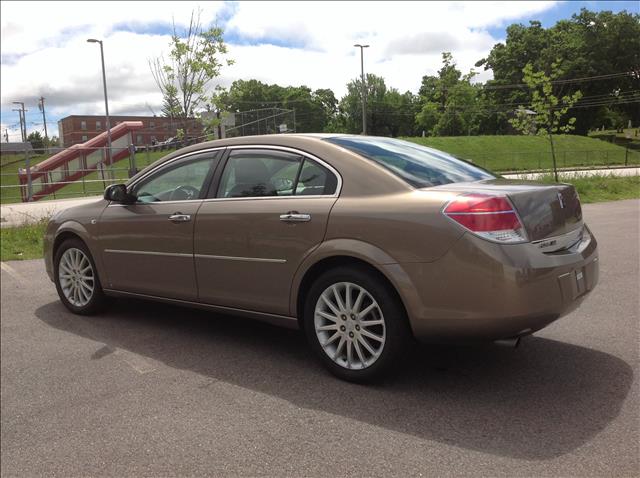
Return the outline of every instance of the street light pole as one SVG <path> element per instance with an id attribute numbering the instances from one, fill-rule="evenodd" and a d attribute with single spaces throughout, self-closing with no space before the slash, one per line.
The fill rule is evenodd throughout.
<path id="1" fill-rule="evenodd" d="M 101 58 L 102 68 L 103 84 L 105 105 L 106 119 L 107 138 L 108 146 L 107 163 L 112 165 L 112 146 L 111 141 L 110 122 L 108 106 L 107 86 L 106 81 L 106 77 L 104 57 L 103 48 L 103 43 L 101 40 L 93 39 L 88 39 L 87 42 L 92 43 L 99 43 L 100 47 Z"/>
<path id="2" fill-rule="evenodd" d="M 354 44 L 354 47 L 360 48 L 361 58 L 361 70 L 362 92 L 362 134 L 365 135 L 367 134 L 366 116 L 366 84 L 364 72 L 363 59 L 363 52 L 364 48 L 368 48 L 369 45 Z"/>

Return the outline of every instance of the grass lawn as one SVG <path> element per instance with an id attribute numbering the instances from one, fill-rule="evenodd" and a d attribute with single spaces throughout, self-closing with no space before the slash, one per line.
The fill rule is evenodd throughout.
<path id="1" fill-rule="evenodd" d="M 559 178 L 563 182 L 573 184 L 579 194 L 582 203 L 589 203 L 628 199 L 640 198 L 640 176 L 626 176 L 598 175 L 597 176 L 583 177 Z M 541 179 L 542 182 L 551 183 L 555 183 L 553 175 L 549 175 Z"/>
<path id="2" fill-rule="evenodd" d="M 37 223 L 11 228 L 4 228 L 0 229 L 0 261 L 34 259 L 43 257 L 43 239 L 46 227 L 47 221 L 45 220 Z"/>
<path id="3" fill-rule="evenodd" d="M 18 179 L 18 168 L 25 168 L 24 155 L 2 155 L 0 165 L 0 185 L 10 187 L 0 187 L 0 203 L 20 202 L 20 191 Z M 38 155 L 31 157 L 31 165 L 34 165 L 48 158 L 50 155 Z"/>
<path id="4" fill-rule="evenodd" d="M 561 179 L 561 181 L 573 184 L 580 195 L 581 203 L 588 203 L 627 199 L 640 198 L 640 176 L 622 177 L 608 175 L 598 176 L 570 178 Z M 43 254 L 43 238 L 46 227 L 46 221 L 41 221 L 35 224 L 21 226 L 13 228 L 0 228 L 0 261 L 15 260 L 21 260 L 41 258 Z M 541 178 L 542 182 L 551 183 L 555 182 L 552 175 Z"/>
<path id="5" fill-rule="evenodd" d="M 494 171 L 515 171 L 552 168 L 552 160 L 549 141 L 546 137 L 529 136 L 503 135 L 498 136 L 434 137 L 409 137 L 404 139 L 420 144 L 442 150 Z M 640 165 L 640 152 L 626 149 L 620 146 L 589 137 L 573 135 L 559 135 L 554 137 L 556 156 L 559 168 L 579 166 L 583 167 L 625 165 L 625 160 L 631 165 Z"/>

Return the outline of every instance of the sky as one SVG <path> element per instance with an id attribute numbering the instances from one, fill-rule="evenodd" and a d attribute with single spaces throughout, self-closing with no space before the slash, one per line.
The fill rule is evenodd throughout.
<path id="1" fill-rule="evenodd" d="M 57 134 L 57 119 L 73 114 L 105 114 L 99 46 L 85 41 L 90 38 L 103 39 L 110 114 L 160 115 L 161 95 L 151 76 L 148 60 L 167 52 L 173 21 L 179 30 L 185 27 L 193 10 L 200 10 L 203 24 L 222 26 L 234 66 L 222 68 L 221 76 L 210 84 L 228 87 L 236 79 L 253 79 L 283 85 L 306 85 L 312 89 L 331 88 L 339 99 L 346 91 L 346 83 L 360 75 L 360 51 L 352 46 L 356 43 L 370 44 L 365 51 L 365 71 L 384 77 L 387 85 L 402 91 L 418 92 L 422 75 L 435 74 L 441 65 L 441 52 L 451 51 L 461 71 L 467 72 L 499 42 L 504 41 L 506 26 L 538 19 L 547 27 L 585 7 L 591 10 L 638 11 L 640 2 L 608 1 L 421 2 L 318 2 L 310 1 L 288 2 L 213 2 L 134 2 L 41 2 L 1 1 L 0 6 L 1 31 L 0 106 L 2 141 L 7 128 L 10 141 L 20 140 L 18 113 L 13 111 L 13 101 L 25 102 L 28 131 L 43 131 L 42 115 L 38 109 L 38 98 L 44 95 L 49 136 Z M 478 68 L 477 81 L 491 79 L 491 72 Z"/>

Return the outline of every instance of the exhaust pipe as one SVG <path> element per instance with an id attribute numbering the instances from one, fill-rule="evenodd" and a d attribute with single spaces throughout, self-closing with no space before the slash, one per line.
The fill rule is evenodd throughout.
<path id="1" fill-rule="evenodd" d="M 515 337 L 504 339 L 495 340 L 494 343 L 501 346 L 512 348 L 517 348 L 520 342 L 521 338 L 521 336 L 516 336 L 518 337 Z"/>

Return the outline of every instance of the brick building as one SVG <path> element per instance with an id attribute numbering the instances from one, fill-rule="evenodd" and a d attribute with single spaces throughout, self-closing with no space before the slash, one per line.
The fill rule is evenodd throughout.
<path id="1" fill-rule="evenodd" d="M 185 133 L 185 139 L 203 136 L 203 125 L 197 118 L 189 118 L 185 120 L 163 117 L 141 116 L 109 116 L 112 127 L 123 121 L 142 121 L 144 125 L 143 129 L 135 131 L 133 138 L 135 145 L 149 145 L 155 142 L 161 142 L 176 136 L 177 129 L 182 128 Z M 73 115 L 58 120 L 59 136 L 63 147 L 68 147 L 72 145 L 86 142 L 105 131 L 106 120 L 105 116 L 85 116 Z"/>

